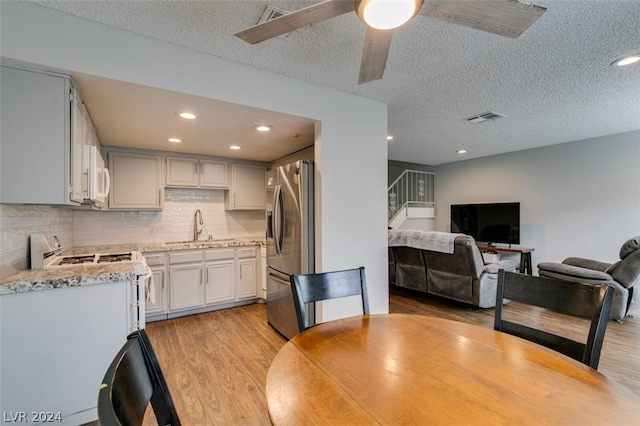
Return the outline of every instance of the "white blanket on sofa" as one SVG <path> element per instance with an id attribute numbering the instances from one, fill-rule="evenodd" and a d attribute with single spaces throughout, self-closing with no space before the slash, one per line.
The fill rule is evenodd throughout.
<path id="1" fill-rule="evenodd" d="M 400 229 L 396 230 L 389 230 L 388 235 L 389 238 L 388 243 L 389 246 L 406 246 L 414 248 L 434 251 L 452 254 L 454 251 L 454 241 L 457 236 L 462 234 L 451 233 L 432 231 L 425 231 L 405 229 Z"/>

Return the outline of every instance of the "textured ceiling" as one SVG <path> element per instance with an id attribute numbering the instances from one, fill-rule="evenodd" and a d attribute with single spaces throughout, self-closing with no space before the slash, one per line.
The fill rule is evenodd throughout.
<path id="1" fill-rule="evenodd" d="M 623 68 L 610 67 L 610 63 L 621 56 L 640 52 L 640 0 L 538 0 L 533 2 L 548 11 L 519 38 L 511 39 L 419 16 L 395 32 L 383 80 L 360 85 L 356 84 L 365 29 L 353 12 L 253 46 L 235 38 L 233 34 L 256 23 L 269 3 L 290 12 L 318 1 L 274 1 L 36 1 L 41 5 L 232 60 L 381 101 L 388 105 L 388 130 L 395 138 L 389 145 L 389 159 L 432 165 L 640 129 L 640 65 Z M 488 111 L 501 113 L 507 118 L 476 124 L 467 123 L 464 119 Z M 468 151 L 463 157 L 454 152 L 462 147 Z"/>

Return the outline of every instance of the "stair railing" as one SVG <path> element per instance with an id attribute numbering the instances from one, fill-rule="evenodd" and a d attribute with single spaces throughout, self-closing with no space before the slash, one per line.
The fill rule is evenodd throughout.
<path id="1" fill-rule="evenodd" d="M 392 222 L 398 214 L 404 211 L 406 215 L 408 207 L 435 207 L 436 197 L 436 173 L 412 170 L 406 170 L 388 187 L 388 223 Z"/>

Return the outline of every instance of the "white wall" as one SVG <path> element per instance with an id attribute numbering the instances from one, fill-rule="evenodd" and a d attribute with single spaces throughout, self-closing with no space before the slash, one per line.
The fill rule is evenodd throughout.
<path id="1" fill-rule="evenodd" d="M 316 219 L 318 228 L 317 261 L 323 271 L 365 265 L 368 275 L 371 312 L 388 312 L 388 303 L 385 194 L 387 176 L 386 105 L 360 97 L 260 70 L 153 39 L 113 28 L 26 2 L 0 2 L 0 35 L 2 55 L 6 58 L 176 91 L 312 118 L 321 121 L 321 131 L 316 142 L 316 175 L 319 185 Z M 327 304 L 324 309 L 327 319 L 350 312 L 339 306 Z"/>
<path id="2" fill-rule="evenodd" d="M 534 273 L 537 263 L 544 261 L 560 261 L 571 256 L 585 257 L 610 262 L 617 261 L 620 247 L 627 239 L 640 235 L 640 131 L 631 132 L 454 163 L 436 167 L 438 197 L 436 231 L 450 231 L 450 205 L 459 203 L 520 201 L 521 205 L 521 246 L 535 248 L 533 255 Z"/>

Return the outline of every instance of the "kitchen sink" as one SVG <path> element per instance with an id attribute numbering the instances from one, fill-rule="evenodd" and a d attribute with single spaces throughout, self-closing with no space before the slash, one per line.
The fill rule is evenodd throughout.
<path id="1" fill-rule="evenodd" d="M 201 240 L 193 241 L 195 240 L 173 241 L 163 243 L 166 245 L 175 245 L 198 244 L 209 244 L 218 242 L 222 242 L 237 241 L 237 239 L 235 238 L 228 238 L 226 239 L 219 239 Z"/>
<path id="2" fill-rule="evenodd" d="M 187 244 L 196 243 L 196 241 L 192 241 L 187 240 L 183 241 L 174 241 L 166 242 L 163 244 L 170 245 L 176 245 Z"/>

